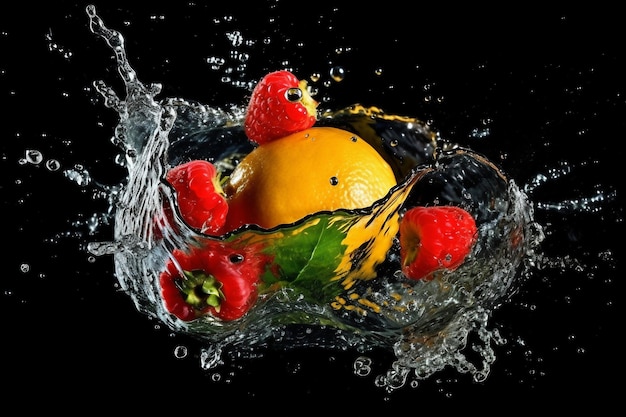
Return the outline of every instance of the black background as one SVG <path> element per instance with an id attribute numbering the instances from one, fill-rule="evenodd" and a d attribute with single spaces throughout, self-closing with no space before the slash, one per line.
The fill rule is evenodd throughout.
<path id="1" fill-rule="evenodd" d="M 325 106 L 337 108 L 357 102 L 424 119 L 444 136 L 472 147 L 496 162 L 519 184 L 528 184 L 539 175 L 571 169 L 571 173 L 537 188 L 530 198 L 538 202 L 578 201 L 602 191 L 607 197 L 583 210 L 536 210 L 536 218 L 548 231 L 542 250 L 552 263 L 535 271 L 514 296 L 493 314 L 493 322 L 509 343 L 496 347 L 496 360 L 486 381 L 479 383 L 453 370 L 445 370 L 411 387 L 388 393 L 374 385 L 374 375 L 385 371 L 394 357 L 380 351 L 370 377 L 358 377 L 351 370 L 358 353 L 305 349 L 263 352 L 263 358 L 228 360 L 220 370 L 202 371 L 197 357 L 202 344 L 185 335 L 177 335 L 136 311 L 128 296 L 117 289 L 112 257 L 89 258 L 84 242 L 111 239 L 113 226 L 101 223 L 93 232 L 86 225 L 90 216 L 107 211 L 108 201 L 94 197 L 93 187 L 76 184 L 65 177 L 63 171 L 81 164 L 100 185 L 116 185 L 126 173 L 113 162 L 118 150 L 110 141 L 118 117 L 93 89 L 93 81 L 101 79 L 117 89 L 122 88 L 109 47 L 89 30 L 86 3 L 61 1 L 51 5 L 18 4 L 0 14 L 1 186 L 4 227 L 2 290 L 2 405 L 72 410 L 82 400 L 93 409 L 161 409 L 167 407 L 181 413 L 205 414 L 220 410 L 238 410 L 246 404 L 292 413 L 304 410 L 349 413 L 359 410 L 462 410 L 479 412 L 551 405 L 562 409 L 587 405 L 602 408 L 617 404 L 623 387 L 621 261 L 623 217 L 620 183 L 626 110 L 624 31 L 617 10 L 572 8 L 545 10 L 528 5 L 502 8 L 433 8 L 417 4 L 409 9 L 394 1 L 375 6 L 354 2 L 337 4 L 260 1 L 251 6 L 238 2 L 189 2 L 165 5 L 94 2 L 107 27 L 122 32 L 131 64 L 144 83 L 163 83 L 162 97 L 182 97 L 225 107 L 244 104 L 248 91 L 222 79 L 251 82 L 287 63 L 301 78 L 316 71 L 328 79 L 329 68 L 339 64 L 347 70 L 345 80 L 322 90 Z M 61 170 L 50 171 L 42 164 L 19 163 L 29 148 L 61 163 Z M 224 34 L 235 30 L 258 43 L 233 47 Z M 207 57 L 225 56 L 225 66 L 211 70 Z M 189 356 L 179 360 L 172 353 L 179 344 L 189 347 Z M 244 60 L 229 54 L 233 49 L 250 55 Z"/>

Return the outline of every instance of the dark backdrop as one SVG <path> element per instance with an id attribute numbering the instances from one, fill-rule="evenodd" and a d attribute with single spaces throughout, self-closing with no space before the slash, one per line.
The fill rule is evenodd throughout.
<path id="1" fill-rule="evenodd" d="M 354 375 L 351 367 L 357 353 L 318 350 L 269 351 L 260 359 L 234 361 L 215 373 L 201 370 L 198 363 L 199 342 L 176 334 L 136 311 L 128 296 L 117 289 L 111 257 L 89 258 L 84 242 L 110 239 L 113 227 L 101 217 L 109 203 L 93 194 L 93 187 L 70 181 L 62 172 L 83 166 L 98 184 L 115 185 L 123 178 L 124 170 L 112 162 L 119 151 L 110 141 L 118 116 L 106 108 L 91 84 L 100 78 L 116 88 L 121 87 L 109 47 L 89 31 L 84 2 L 64 1 L 49 5 L 18 4 L 0 15 L 1 178 L 2 214 L 5 219 L 0 303 L 2 307 L 2 403 L 29 409 L 73 409 L 84 399 L 90 409 L 160 409 L 164 405 L 180 413 L 206 414 L 219 410 L 237 410 L 248 402 L 271 411 L 295 412 L 320 407 L 330 413 L 350 413 L 384 406 L 386 410 L 496 410 L 503 412 L 523 408 L 617 405 L 624 377 L 620 346 L 623 272 L 620 259 L 623 216 L 620 182 L 623 153 L 625 103 L 623 29 L 617 10 L 572 8 L 546 10 L 530 5 L 501 8 L 403 6 L 402 2 L 387 1 L 377 5 L 354 2 L 337 4 L 261 1 L 250 7 L 243 2 L 189 2 L 165 5 L 94 2 L 106 25 L 123 33 L 130 61 L 143 83 L 163 83 L 163 97 L 182 97 L 220 106 L 245 103 L 246 90 L 222 79 L 251 81 L 289 61 L 295 72 L 328 74 L 329 68 L 339 64 L 348 70 L 345 80 L 327 89 L 325 105 L 336 108 L 356 102 L 427 120 L 444 136 L 465 144 L 493 159 L 522 186 L 547 176 L 546 184 L 535 189 L 532 198 L 541 203 L 560 202 L 561 209 L 537 208 L 536 219 L 546 226 L 547 238 L 543 247 L 550 266 L 536 271 L 511 300 L 494 313 L 493 322 L 509 343 L 496 347 L 496 360 L 486 381 L 479 384 L 451 369 L 390 394 L 374 386 L 373 375 L 386 369 L 393 357 L 382 351 L 369 378 Z M 259 43 L 234 47 L 224 34 L 235 30 Z M 44 155 L 40 165 L 21 161 L 31 148 Z M 214 56 L 226 57 L 226 64 L 215 71 L 206 60 Z M 189 347 L 189 354 L 180 360 L 173 355 L 176 345 Z M 49 170 L 44 163 L 53 158 L 62 164 L 59 170 Z M 234 48 L 248 58 L 228 55 Z M 93 230 L 88 227 L 92 218 L 100 221 Z"/>

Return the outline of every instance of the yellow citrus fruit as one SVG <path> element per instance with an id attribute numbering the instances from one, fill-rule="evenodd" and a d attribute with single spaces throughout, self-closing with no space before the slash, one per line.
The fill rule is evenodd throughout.
<path id="1" fill-rule="evenodd" d="M 293 223 L 309 214 L 328 210 L 364 208 L 385 197 L 397 182 L 393 170 L 377 151 L 362 138 L 348 131 L 330 127 L 313 127 L 261 145 L 244 157 L 231 174 L 224 188 L 229 200 L 229 209 L 226 228 L 232 230 L 244 224 L 257 224 L 262 227 L 269 228 L 279 225 Z"/>

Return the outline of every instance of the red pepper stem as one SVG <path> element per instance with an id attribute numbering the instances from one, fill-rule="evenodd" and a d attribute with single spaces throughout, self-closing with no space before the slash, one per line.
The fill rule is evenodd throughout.
<path id="1" fill-rule="evenodd" d="M 222 285 L 212 274 L 207 274 L 202 270 L 194 270 L 190 271 L 184 271 L 184 279 L 178 281 L 178 287 L 186 303 L 201 311 L 208 306 L 215 307 L 218 311 L 222 300 L 224 299 L 224 295 L 221 289 Z"/>

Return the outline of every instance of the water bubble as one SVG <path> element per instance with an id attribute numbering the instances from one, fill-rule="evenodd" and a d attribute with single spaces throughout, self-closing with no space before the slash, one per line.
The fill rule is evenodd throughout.
<path id="1" fill-rule="evenodd" d="M 240 31 L 234 31 L 232 32 L 227 32 L 226 35 L 227 39 L 230 41 L 232 46 L 235 47 L 241 46 L 243 42 L 243 37 Z"/>
<path id="2" fill-rule="evenodd" d="M 25 160 L 29 163 L 37 165 L 38 164 L 42 162 L 43 158 L 43 157 L 40 151 L 32 149 L 27 149 L 25 152 Z"/>
<path id="3" fill-rule="evenodd" d="M 64 171 L 64 175 L 69 179 L 79 185 L 82 186 L 88 185 L 91 181 L 90 175 L 82 166 L 77 164 L 74 169 L 69 169 Z"/>
<path id="4" fill-rule="evenodd" d="M 344 68 L 339 66 L 334 66 L 336 67 L 331 68 L 330 73 L 331 78 L 336 82 L 340 82 L 344 80 L 345 76 L 345 72 Z"/>
<path id="5" fill-rule="evenodd" d="M 483 382 L 487 379 L 488 375 L 488 373 L 486 372 L 475 372 L 473 376 L 474 381 L 479 382 Z"/>
<path id="6" fill-rule="evenodd" d="M 248 61 L 250 56 L 248 53 L 238 52 L 234 52 L 232 53 L 231 54 L 231 58 L 241 62 L 246 62 Z M 232 69 L 229 69 L 230 72 L 232 72 Z"/>
<path id="7" fill-rule="evenodd" d="M 339 181 L 339 179 L 335 176 L 334 176 L 330 178 L 330 183 L 333 187 L 334 186 L 338 185 Z"/>
<path id="8" fill-rule="evenodd" d="M 484 127 L 484 128 L 473 128 L 470 134 L 470 137 L 476 139 L 483 139 L 489 136 L 491 132 L 489 128 L 488 127 Z"/>
<path id="9" fill-rule="evenodd" d="M 48 160 L 47 160 L 45 165 L 48 170 L 53 172 L 59 170 L 61 165 L 59 161 L 55 159 L 50 159 Z"/>
<path id="10" fill-rule="evenodd" d="M 30 270 L 30 265 L 26 263 L 22 263 L 20 266 L 20 271 L 24 273 L 28 273 Z"/>
<path id="11" fill-rule="evenodd" d="M 219 70 L 225 63 L 225 59 L 221 57 L 208 57 L 206 60 L 207 64 L 209 64 L 211 69 L 214 70 Z"/>
<path id="12" fill-rule="evenodd" d="M 179 345 L 175 347 L 174 351 L 174 355 L 177 359 L 181 359 L 186 357 L 188 354 L 188 349 L 186 346 L 182 345 Z"/>
<path id="13" fill-rule="evenodd" d="M 363 356 L 359 356 L 355 361 L 353 365 L 353 369 L 356 376 L 366 376 L 370 374 L 372 370 L 371 366 L 372 362 L 371 358 Z"/>
<path id="14" fill-rule="evenodd" d="M 118 154 L 114 159 L 114 163 L 115 163 L 120 166 L 125 167 L 127 163 L 127 161 L 124 155 Z"/>

